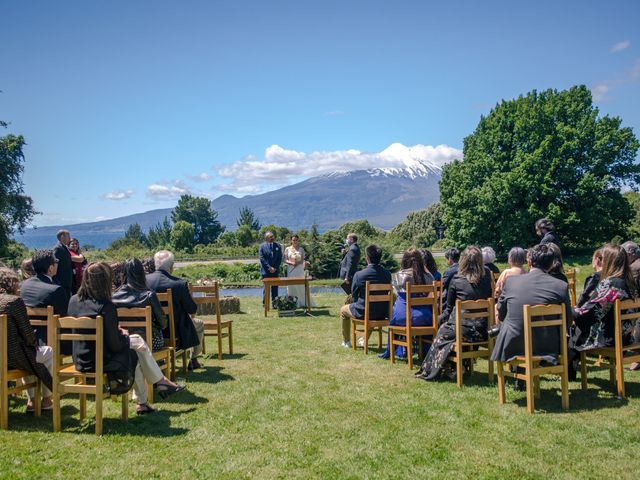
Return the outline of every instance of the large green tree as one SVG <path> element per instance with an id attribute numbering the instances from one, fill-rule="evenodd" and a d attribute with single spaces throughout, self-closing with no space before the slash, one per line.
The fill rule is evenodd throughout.
<path id="1" fill-rule="evenodd" d="M 172 212 L 172 220 L 174 225 L 180 221 L 184 221 L 193 225 L 194 229 L 194 233 L 193 244 L 199 244 L 206 245 L 214 242 L 217 238 L 226 228 L 217 220 L 218 213 L 212 209 L 210 200 L 203 197 L 196 197 L 189 195 L 182 195 L 177 205 Z"/>
<path id="2" fill-rule="evenodd" d="M 591 92 L 583 85 L 565 91 L 547 90 L 543 92 L 533 91 L 524 96 L 498 104 L 486 117 L 482 117 L 475 131 L 464 140 L 464 158 L 444 167 L 440 187 L 447 237 L 461 245 L 472 243 L 489 244 L 504 252 L 514 245 L 527 246 L 537 242 L 533 225 L 538 218 L 547 217 L 555 223 L 563 245 L 580 248 L 596 245 L 624 233 L 632 215 L 631 207 L 620 191 L 624 184 L 635 187 L 640 179 L 640 166 L 634 162 L 639 145 L 631 129 L 622 125 L 621 118 L 602 116 L 592 102 Z"/>
<path id="3" fill-rule="evenodd" d="M 155 227 L 151 227 L 146 237 L 146 243 L 149 248 L 156 249 L 164 248 L 170 244 L 172 227 L 169 220 L 166 216 L 163 221 L 158 223 Z"/>
<path id="4" fill-rule="evenodd" d="M 261 226 L 259 220 L 255 215 L 252 209 L 246 206 L 240 207 L 239 215 L 237 219 L 237 226 L 240 227 L 246 225 L 250 229 L 256 232 L 259 232 Z"/>
<path id="5" fill-rule="evenodd" d="M 24 195 L 24 187 L 22 178 L 24 166 L 24 160 L 23 147 L 25 143 L 24 136 L 9 134 L 0 138 L 0 256 L 4 256 L 8 247 L 10 235 L 16 231 L 22 232 L 36 213 L 31 197 Z M 8 123 L 0 121 L 0 128 L 6 128 Z"/>
<path id="6" fill-rule="evenodd" d="M 179 220 L 174 224 L 170 235 L 171 245 L 177 250 L 191 252 L 194 246 L 192 242 L 195 232 L 193 225 L 183 220 Z"/>
<path id="7" fill-rule="evenodd" d="M 399 224 L 392 229 L 391 233 L 402 240 L 407 241 L 418 247 L 427 247 L 432 245 L 437 239 L 437 228 L 442 225 L 443 209 L 440 202 L 436 202 L 426 209 L 412 212 Z"/>

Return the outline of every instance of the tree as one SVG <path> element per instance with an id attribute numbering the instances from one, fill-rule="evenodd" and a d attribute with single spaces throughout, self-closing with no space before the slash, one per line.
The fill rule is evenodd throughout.
<path id="1" fill-rule="evenodd" d="M 235 231 L 235 235 L 238 246 L 245 247 L 249 246 L 254 243 L 255 243 L 256 239 L 256 233 L 251 229 L 249 225 L 243 224 Z"/>
<path id="2" fill-rule="evenodd" d="M 146 244 L 147 240 L 142 230 L 141 226 L 137 222 L 129 225 L 123 237 L 119 238 L 115 240 L 111 243 L 109 248 L 115 250 L 122 248 L 126 246 L 135 247 L 142 247 Z"/>
<path id="3" fill-rule="evenodd" d="M 31 197 L 24 195 L 24 187 L 22 178 L 24 167 L 24 160 L 23 148 L 25 141 L 23 136 L 10 134 L 0 138 L 0 256 L 7 254 L 10 235 L 16 231 L 23 232 L 27 225 L 38 212 L 34 209 Z M 0 127 L 7 127 L 8 123 L 0 121 Z"/>
<path id="4" fill-rule="evenodd" d="M 260 229 L 260 238 L 264 238 L 267 231 L 271 231 L 275 236 L 275 240 L 281 242 L 286 240 L 291 235 L 291 231 L 286 227 L 281 227 L 272 224 L 264 226 Z"/>
<path id="5" fill-rule="evenodd" d="M 624 194 L 625 199 L 629 202 L 633 213 L 633 217 L 629 225 L 628 230 L 628 238 L 630 238 L 637 242 L 640 241 L 640 195 L 636 192 L 631 191 Z"/>
<path id="6" fill-rule="evenodd" d="M 225 231 L 217 238 L 216 245 L 224 247 L 232 247 L 237 245 L 237 239 L 235 233 L 231 231 Z"/>
<path id="7" fill-rule="evenodd" d="M 160 249 L 165 247 L 169 245 L 171 241 L 171 235 L 172 227 L 169 220 L 166 216 L 162 223 L 158 223 L 155 227 L 151 227 L 146 237 L 146 243 L 149 248 L 156 249 Z"/>
<path id="8" fill-rule="evenodd" d="M 189 195 L 182 195 L 179 200 L 177 205 L 172 212 L 172 218 L 175 228 L 175 223 L 182 221 L 190 223 L 194 228 L 194 237 L 191 242 L 194 244 L 207 244 L 215 242 L 217 238 L 225 229 L 217 219 L 218 213 L 212 209 L 210 200 L 203 197 L 196 197 Z"/>
<path id="9" fill-rule="evenodd" d="M 337 231 L 344 240 L 349 233 L 354 233 L 358 236 L 359 240 L 361 239 L 374 237 L 384 235 L 384 231 L 373 226 L 366 220 L 355 220 L 357 221 L 349 222 L 345 223 L 339 227 Z"/>
<path id="10" fill-rule="evenodd" d="M 442 225 L 443 208 L 440 202 L 436 202 L 426 209 L 410 213 L 402 222 L 392 229 L 391 233 L 400 239 L 408 242 L 418 247 L 427 247 L 432 245 L 437 239 L 437 228 Z"/>
<path id="11" fill-rule="evenodd" d="M 241 207 L 237 221 L 237 226 L 240 227 L 244 225 L 248 226 L 252 230 L 259 233 L 260 227 L 260 223 L 258 219 L 251 208 L 244 206 Z"/>
<path id="12" fill-rule="evenodd" d="M 640 166 L 634 163 L 639 144 L 630 128 L 621 126 L 622 121 L 618 117 L 599 116 L 599 111 L 592 103 L 591 93 L 584 85 L 564 91 L 548 90 L 540 93 L 533 91 L 514 100 L 504 101 L 495 107 L 487 117 L 482 116 L 475 131 L 464 139 L 464 159 L 448 164 L 443 170 L 440 187 L 447 236 L 460 246 L 472 243 L 491 246 L 503 252 L 516 245 L 525 247 L 537 242 L 533 226 L 537 219 L 545 217 L 553 220 L 564 247 L 582 248 L 600 244 L 623 232 L 633 213 L 620 190 L 624 184 L 635 187 L 640 177 Z"/>
<path id="13" fill-rule="evenodd" d="M 178 220 L 173 226 L 170 237 L 172 246 L 177 250 L 190 252 L 194 246 L 193 241 L 195 233 L 194 225 L 182 220 Z"/>

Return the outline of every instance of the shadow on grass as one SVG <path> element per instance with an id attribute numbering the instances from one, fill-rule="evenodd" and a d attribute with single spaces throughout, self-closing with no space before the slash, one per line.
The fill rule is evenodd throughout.
<path id="1" fill-rule="evenodd" d="M 223 352 L 222 361 L 227 360 L 238 360 L 248 355 L 245 353 L 236 353 L 232 354 L 226 353 Z M 214 360 L 218 360 L 217 352 L 214 352 L 210 353 L 206 353 L 205 358 Z"/>
<path id="2" fill-rule="evenodd" d="M 226 381 L 231 381 L 235 380 L 235 377 L 222 372 L 223 367 L 219 366 L 206 366 L 202 369 L 198 369 L 197 371 L 190 372 L 187 378 L 190 381 L 214 384 Z M 188 392 L 188 389 L 180 393 Z M 202 400 L 206 401 L 208 400 L 204 399 Z"/>

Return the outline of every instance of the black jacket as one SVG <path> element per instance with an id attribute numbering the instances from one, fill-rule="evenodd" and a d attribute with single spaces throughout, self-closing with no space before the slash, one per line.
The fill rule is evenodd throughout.
<path id="1" fill-rule="evenodd" d="M 487 299 L 492 296 L 490 273 L 490 269 L 485 269 L 485 273 L 478 284 L 472 284 L 464 277 L 456 274 L 451 281 L 448 288 L 446 301 L 443 312 L 438 319 L 440 324 L 447 322 L 455 323 L 455 306 L 457 300 L 474 300 Z"/>
<path id="2" fill-rule="evenodd" d="M 195 314 L 197 310 L 197 306 L 191 296 L 186 281 L 173 276 L 164 270 L 158 270 L 146 276 L 147 286 L 156 293 L 163 293 L 170 289 L 172 290 L 172 295 L 174 311 L 174 324 L 179 348 L 184 349 L 199 345 L 198 335 L 191 319 L 190 314 Z M 167 328 L 163 333 L 165 338 L 171 337 Z"/>
<path id="3" fill-rule="evenodd" d="M 54 309 L 54 313 L 63 317 L 67 315 L 69 298 L 65 289 L 61 286 L 55 283 L 48 277 L 42 273 L 22 281 L 20 288 L 20 295 L 27 307 L 38 308 L 42 308 L 51 305 Z M 40 326 L 35 328 L 36 336 L 43 344 L 47 344 L 47 327 Z M 62 354 L 71 354 L 71 344 L 67 342 L 62 342 Z"/>
<path id="4" fill-rule="evenodd" d="M 117 308 L 139 308 L 151 306 L 152 310 L 152 327 L 154 331 L 162 332 L 168 325 L 168 320 L 164 312 L 155 292 L 151 290 L 142 291 L 133 289 L 129 284 L 124 284 L 113 293 L 112 300 Z"/>
<path id="5" fill-rule="evenodd" d="M 557 237 L 554 232 L 546 232 L 540 241 L 540 245 L 544 245 L 546 244 L 553 243 L 559 246 L 559 241 Z"/>
<path id="6" fill-rule="evenodd" d="M 459 267 L 458 263 L 454 263 L 444 271 L 442 278 L 442 287 L 443 297 L 446 301 L 447 295 L 447 290 L 451 281 L 458 272 Z"/>
<path id="7" fill-rule="evenodd" d="M 505 284 L 497 305 L 498 310 L 502 323 L 493 351 L 491 359 L 495 361 L 507 361 L 516 356 L 524 355 L 524 322 L 523 305 L 563 304 L 565 308 L 567 324 L 571 323 L 573 317 L 570 302 L 567 283 L 552 276 L 537 268 L 532 268 L 529 274 L 509 277 Z M 567 341 L 559 337 L 559 327 L 543 327 L 534 329 L 532 342 L 535 355 L 545 355 L 555 356 L 560 353 L 560 341 Z"/>
<path id="8" fill-rule="evenodd" d="M 135 371 L 137 356 L 134 351 L 130 349 L 129 337 L 122 334 L 118 328 L 118 320 L 116 306 L 111 301 L 103 303 L 88 299 L 82 301 L 75 295 L 70 299 L 68 314 L 75 317 L 88 317 L 95 318 L 99 315 L 103 316 L 104 334 L 104 372 L 114 372 Z M 77 369 L 82 372 L 90 372 L 95 371 L 95 343 L 88 341 L 73 341 L 73 360 Z M 86 333 L 80 329 L 74 329 L 74 333 Z"/>
<path id="9" fill-rule="evenodd" d="M 581 307 L 588 301 L 596 287 L 600 281 L 600 272 L 594 272 L 585 279 L 583 291 L 576 305 L 577 307 Z"/>
<path id="10" fill-rule="evenodd" d="M 369 265 L 354 274 L 352 284 L 352 295 L 353 303 L 350 304 L 350 311 L 355 318 L 363 318 L 365 311 L 366 281 L 368 281 L 373 284 L 391 284 L 391 273 L 383 267 L 379 265 Z M 388 303 L 376 302 L 370 305 L 370 319 L 387 319 L 389 310 Z"/>
<path id="11" fill-rule="evenodd" d="M 344 256 L 341 262 L 339 275 L 340 279 L 352 280 L 356 271 L 357 271 L 361 256 L 361 252 L 359 246 L 355 243 L 349 247 L 349 249 Z"/>
<path id="12" fill-rule="evenodd" d="M 73 280 L 73 269 L 71 257 L 71 254 L 66 246 L 59 242 L 53 247 L 54 256 L 58 259 L 58 269 L 56 274 L 53 279 L 56 283 L 63 287 L 67 293 L 69 297 L 71 296 Z"/>

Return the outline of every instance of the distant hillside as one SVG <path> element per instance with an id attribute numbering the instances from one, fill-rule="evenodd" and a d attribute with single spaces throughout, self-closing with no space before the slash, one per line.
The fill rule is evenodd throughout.
<path id="1" fill-rule="evenodd" d="M 409 212 L 425 208 L 439 199 L 440 168 L 415 161 L 415 164 L 402 169 L 384 169 L 362 170 L 318 176 L 293 185 L 259 195 L 251 195 L 240 198 L 229 195 L 224 195 L 212 201 L 213 208 L 218 212 L 220 221 L 230 230 L 235 230 L 239 209 L 244 206 L 251 208 L 263 224 L 283 225 L 293 230 L 308 228 L 315 222 L 321 231 L 335 228 L 348 221 L 364 219 L 381 228 L 389 229 L 401 222 Z M 68 228 L 83 244 L 90 243 L 102 249 L 112 241 L 121 236 L 130 224 L 139 223 L 145 232 L 171 214 L 171 209 L 159 209 L 104 221 L 73 225 L 40 227 L 36 229 L 30 229 L 16 239 L 30 247 L 41 248 L 55 244 L 55 232 L 61 228 Z"/>

